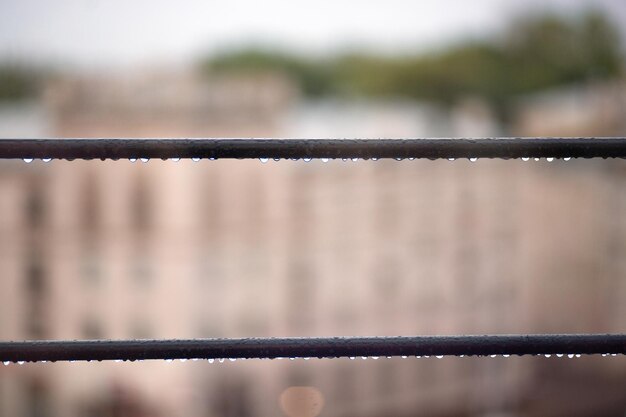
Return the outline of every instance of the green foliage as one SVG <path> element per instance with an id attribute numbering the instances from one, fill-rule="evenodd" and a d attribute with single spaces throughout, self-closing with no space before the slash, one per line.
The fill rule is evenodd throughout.
<path id="1" fill-rule="evenodd" d="M 317 96 L 326 94 L 373 97 L 402 97 L 450 104 L 460 97 L 470 95 L 483 97 L 498 107 L 506 107 L 514 96 L 566 84 L 619 76 L 623 64 L 618 33 L 615 27 L 601 14 L 591 12 L 568 20 L 557 16 L 533 16 L 513 22 L 510 29 L 496 40 L 467 42 L 450 48 L 442 52 L 411 56 L 389 57 L 361 54 L 344 55 L 321 61 L 281 53 L 250 49 L 219 56 L 204 63 L 203 69 L 208 72 L 249 72 L 270 71 L 281 72 L 296 81 L 306 95 Z"/>
<path id="2" fill-rule="evenodd" d="M 40 75 L 32 69 L 23 66 L 12 64 L 0 65 L 0 102 L 5 101 L 15 101 L 33 97 L 39 92 L 40 86 Z"/>

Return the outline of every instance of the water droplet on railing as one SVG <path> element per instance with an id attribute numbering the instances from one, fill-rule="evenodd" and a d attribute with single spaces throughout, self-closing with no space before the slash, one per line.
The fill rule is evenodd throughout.
<path id="1" fill-rule="evenodd" d="M 479 159 L 476 157 L 470 157 L 469 160 L 471 162 L 475 162 Z"/>
<path id="2" fill-rule="evenodd" d="M 325 163 L 329 162 L 329 158 L 321 158 L 321 160 L 324 164 Z"/>
<path id="3" fill-rule="evenodd" d="M 551 162 L 555 160 L 554 159 L 553 157 L 547 157 L 546 160 L 547 162 Z"/>
<path id="4" fill-rule="evenodd" d="M 374 360 L 378 360 L 380 358 L 377 356 L 372 356 L 371 358 Z"/>
<path id="5" fill-rule="evenodd" d="M 225 359 L 223 358 L 219 358 L 221 359 L 218 359 L 219 364 L 220 363 L 224 363 Z"/>
<path id="6" fill-rule="evenodd" d="M 353 357 L 349 357 L 350 360 L 355 360 L 356 358 L 352 356 Z"/>
<path id="7" fill-rule="evenodd" d="M 528 157 L 522 157 L 521 160 L 525 162 L 529 161 L 531 159 Z"/>
<path id="8" fill-rule="evenodd" d="M 402 359 L 406 359 L 409 357 L 405 355 L 402 355 L 401 357 Z"/>
<path id="9" fill-rule="evenodd" d="M 380 159 L 378 158 L 371 158 L 372 161 L 377 161 Z"/>
<path id="10" fill-rule="evenodd" d="M 264 164 L 268 162 L 269 160 L 269 158 L 261 157 L 263 158 L 259 158 L 259 161 Z"/>
<path id="11" fill-rule="evenodd" d="M 274 158 L 272 159 L 276 162 L 279 162 L 280 160 L 280 158 Z"/>
<path id="12" fill-rule="evenodd" d="M 182 358 L 178 360 L 182 363 L 183 363 L 187 361 L 187 359 L 186 358 Z"/>
<path id="13" fill-rule="evenodd" d="M 10 363 L 10 361 L 5 361 L 4 360 L 3 365 L 8 366 Z"/>
<path id="14" fill-rule="evenodd" d="M 492 358 L 496 358 L 497 355 L 493 354 L 489 356 Z"/>
<path id="15" fill-rule="evenodd" d="M 564 356 L 564 354 L 560 353 L 561 354 L 556 354 L 556 356 L 560 358 Z"/>
<path id="16" fill-rule="evenodd" d="M 214 359 L 213 358 L 209 358 L 208 361 L 209 365 L 210 364 L 214 363 Z"/>
<path id="17" fill-rule="evenodd" d="M 360 159 L 358 158 L 352 158 L 352 160 L 351 158 L 352 162 L 356 162 Z"/>
<path id="18" fill-rule="evenodd" d="M 443 355 L 436 355 L 437 360 L 438 359 L 442 359 L 443 357 Z"/>
<path id="19" fill-rule="evenodd" d="M 505 359 L 506 358 L 510 357 L 510 354 L 504 354 L 502 355 Z"/>
<path id="20" fill-rule="evenodd" d="M 199 162 L 201 158 L 197 157 L 193 157 L 190 159 L 194 162 Z"/>
<path id="21" fill-rule="evenodd" d="M 534 160 L 535 161 L 537 162 L 540 161 L 540 158 L 535 157 Z"/>
<path id="22" fill-rule="evenodd" d="M 165 362 L 168 363 L 172 363 L 173 361 L 173 359 L 165 359 Z"/>
<path id="23" fill-rule="evenodd" d="M 303 161 L 307 163 L 311 161 L 313 159 L 309 157 L 305 157 L 307 158 L 303 158 Z"/>
<path id="24" fill-rule="evenodd" d="M 238 359 L 234 358 L 229 358 L 230 363 L 231 362 L 234 362 Z"/>
<path id="25" fill-rule="evenodd" d="M 572 158 L 570 157 L 567 157 L 563 158 L 563 161 L 568 161 Z"/>
<path id="26" fill-rule="evenodd" d="M 175 162 L 179 162 L 181 158 L 177 158 L 179 157 L 175 158 L 170 158 L 170 161 Z"/>
<path id="27" fill-rule="evenodd" d="M 568 356 L 567 354 L 568 358 L 574 358 L 575 355 L 573 354 L 568 354 Z"/>
<path id="28" fill-rule="evenodd" d="M 546 354 L 544 355 L 546 358 L 550 358 L 551 356 L 551 354 Z"/>
<path id="29" fill-rule="evenodd" d="M 135 163 L 137 160 L 137 158 L 129 158 L 129 160 L 131 163 Z"/>
<path id="30" fill-rule="evenodd" d="M 18 365 L 22 365 L 26 362 L 24 361 L 18 361 L 17 363 Z"/>
<path id="31" fill-rule="evenodd" d="M 149 162 L 149 158 L 140 158 L 141 162 L 144 163 L 145 163 Z"/>
<path id="32" fill-rule="evenodd" d="M 42 160 L 44 163 L 48 163 L 53 159 L 51 158 L 42 158 Z"/>
<path id="33" fill-rule="evenodd" d="M 456 158 L 448 158 L 448 161 L 452 161 L 450 162 L 455 161 Z"/>
<path id="34" fill-rule="evenodd" d="M 404 158 L 398 157 L 393 159 L 397 160 L 395 161 L 403 161 Z"/>
<path id="35" fill-rule="evenodd" d="M 26 163 L 29 163 L 33 162 L 34 159 L 32 158 L 25 158 L 22 160 Z"/>

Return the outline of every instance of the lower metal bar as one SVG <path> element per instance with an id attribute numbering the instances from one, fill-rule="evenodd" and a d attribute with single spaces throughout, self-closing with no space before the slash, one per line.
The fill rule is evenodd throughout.
<path id="1" fill-rule="evenodd" d="M 228 359 L 317 357 L 321 358 L 360 357 L 464 355 L 468 356 L 558 354 L 626 354 L 626 334 L 593 334 L 571 335 L 549 334 L 545 335 L 488 335 L 454 336 L 392 337 L 278 338 L 215 339 L 174 340 L 81 341 L 42 341 L 0 342 L 0 361 L 7 363 L 13 362 L 60 361 L 144 360 L 151 359 Z"/>
<path id="2" fill-rule="evenodd" d="M 385 158 L 425 158 L 429 159 L 456 158 L 520 158 L 524 157 L 581 158 L 626 158 L 626 137 L 616 138 L 502 138 L 480 139 L 374 139 L 343 140 L 333 139 L 116 139 L 0 139 L 0 159 L 30 159 L 35 158 L 48 159 L 117 159 L 150 158 L 166 159 L 173 158 L 212 158 L 219 159 L 280 158 L 295 159 L 318 158 L 357 158 L 362 159 Z"/>

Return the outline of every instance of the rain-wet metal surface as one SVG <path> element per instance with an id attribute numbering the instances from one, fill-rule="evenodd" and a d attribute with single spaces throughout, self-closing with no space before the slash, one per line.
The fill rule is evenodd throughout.
<path id="1" fill-rule="evenodd" d="M 182 158 L 246 159 L 271 158 L 299 159 L 312 158 L 357 158 L 361 159 L 388 158 L 404 159 L 409 158 L 445 159 L 458 158 L 518 158 L 527 157 L 540 158 L 544 157 L 555 158 L 626 158 L 626 138 L 588 138 L 547 138 L 427 139 L 120 139 L 105 138 L 99 139 L 0 139 L 0 159 L 29 159 L 34 158 L 71 159 L 113 159 L 154 158 L 159 159 Z"/>
<path id="2" fill-rule="evenodd" d="M 118 360 L 185 359 L 298 358 L 378 357 L 395 356 L 419 356 L 459 355 L 471 356 L 556 354 L 626 354 L 626 334 L 596 334 L 566 335 L 550 334 L 546 335 L 488 335 L 454 336 L 388 337 L 284 338 L 207 339 L 175 340 L 72 341 L 40 341 L 0 342 L 0 361 L 7 362 Z"/>

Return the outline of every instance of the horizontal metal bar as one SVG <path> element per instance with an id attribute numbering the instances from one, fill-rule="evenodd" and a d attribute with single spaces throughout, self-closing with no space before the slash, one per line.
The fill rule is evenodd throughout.
<path id="1" fill-rule="evenodd" d="M 200 339 L 184 340 L 73 341 L 42 341 L 0 342 L 0 361 L 6 362 L 65 361 L 175 359 L 202 359 L 279 358 L 316 357 L 321 358 L 360 357 L 465 355 L 469 356 L 557 354 L 571 355 L 578 354 L 626 354 L 626 334 L 585 334 L 579 335 L 547 334 L 543 335 L 488 335 L 454 336 L 390 337 L 373 337 L 295 338 Z"/>
<path id="2" fill-rule="evenodd" d="M 18 158 L 23 159 L 39 158 L 70 159 L 193 158 L 237 159 L 260 158 L 282 158 L 293 159 L 316 158 L 358 158 L 362 159 L 385 158 L 425 158 L 429 159 L 456 158 L 520 158 L 524 157 L 581 158 L 626 158 L 626 137 L 614 138 L 502 138 L 478 139 L 281 139 L 0 139 L 0 159 Z"/>

